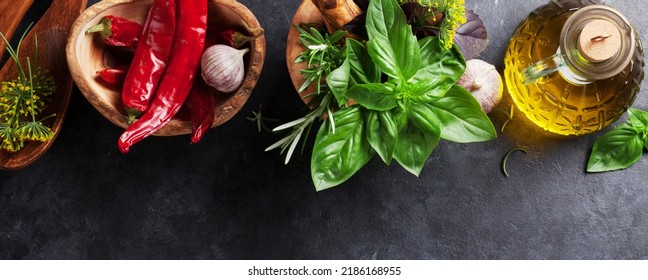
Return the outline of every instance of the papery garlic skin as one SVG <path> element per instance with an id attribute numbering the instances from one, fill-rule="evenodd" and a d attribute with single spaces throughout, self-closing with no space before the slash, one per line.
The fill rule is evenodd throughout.
<path id="1" fill-rule="evenodd" d="M 202 76 L 205 82 L 211 87 L 222 93 L 230 93 L 239 88 L 244 79 L 245 69 L 243 57 L 250 49 L 236 49 L 226 45 L 217 44 L 210 47 L 205 50 L 201 58 L 201 64 Z"/>
<path id="2" fill-rule="evenodd" d="M 464 73 L 456 83 L 464 88 L 472 94 L 481 106 L 483 111 L 488 114 L 498 105 L 502 98 L 503 90 L 503 84 L 501 76 L 493 65 L 479 59 L 471 59 L 466 62 L 466 69 Z"/>

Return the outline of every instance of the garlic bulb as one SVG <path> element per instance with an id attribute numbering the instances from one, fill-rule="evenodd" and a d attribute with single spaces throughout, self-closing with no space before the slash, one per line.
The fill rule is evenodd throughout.
<path id="1" fill-rule="evenodd" d="M 466 62 L 466 69 L 464 73 L 456 83 L 470 92 L 480 104 L 484 113 L 490 113 L 499 103 L 502 97 L 503 89 L 503 83 L 500 75 L 494 66 L 482 60 L 476 59 L 471 59 Z"/>
<path id="2" fill-rule="evenodd" d="M 243 57 L 250 49 L 236 49 L 226 45 L 217 44 L 210 47 L 205 50 L 201 58 L 202 77 L 207 84 L 217 90 L 224 93 L 230 93 L 236 90 L 243 82 L 245 70 Z"/>

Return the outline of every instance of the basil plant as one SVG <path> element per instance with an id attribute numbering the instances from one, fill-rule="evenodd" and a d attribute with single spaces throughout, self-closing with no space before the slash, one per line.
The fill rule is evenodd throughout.
<path id="1" fill-rule="evenodd" d="M 427 160 L 441 139 L 462 143 L 485 141 L 496 138 L 496 132 L 492 123 L 469 92 L 455 84 L 465 70 L 465 60 L 456 45 L 449 49 L 444 48 L 437 37 L 431 36 L 418 40 L 412 33 L 412 27 L 408 25 L 406 17 L 396 0 L 371 0 L 366 15 L 367 42 L 361 42 L 350 38 L 346 39 L 346 58 L 340 67 L 334 70 L 326 78 L 327 85 L 337 101 L 340 109 L 327 117 L 334 119 L 323 123 L 317 134 L 311 158 L 311 175 L 317 190 L 323 190 L 341 184 L 363 167 L 376 153 L 388 165 L 394 160 L 411 173 L 418 177 Z"/>

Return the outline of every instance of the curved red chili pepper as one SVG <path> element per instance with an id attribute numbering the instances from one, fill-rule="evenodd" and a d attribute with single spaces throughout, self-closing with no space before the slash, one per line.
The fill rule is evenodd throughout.
<path id="1" fill-rule="evenodd" d="M 122 153 L 127 153 L 131 146 L 150 135 L 169 122 L 182 106 L 193 85 L 199 65 L 204 45 L 207 25 L 207 0 L 179 0 L 177 4 L 178 18 L 176 35 L 173 41 L 172 54 L 167 69 L 162 78 L 157 92 L 147 111 L 122 134 L 118 141 L 118 147 Z"/>
<path id="2" fill-rule="evenodd" d="M 112 15 L 107 15 L 97 25 L 87 30 L 85 34 L 98 32 L 101 36 L 103 41 L 108 45 L 112 46 L 136 48 L 142 32 L 142 26 L 138 23 L 127 19 Z"/>
<path id="3" fill-rule="evenodd" d="M 184 104 L 188 110 L 192 124 L 192 133 L 191 142 L 195 144 L 199 142 L 213 123 L 213 121 L 215 114 L 215 100 L 213 94 L 209 92 L 209 87 L 202 78 L 197 78 L 194 82 L 193 86 Z M 203 50 L 213 45 L 219 42 L 212 36 L 208 37 L 206 35 L 204 48 Z"/>
<path id="4" fill-rule="evenodd" d="M 129 124 L 138 116 L 148 108 L 150 101 L 158 86 L 160 79 L 164 73 L 171 53 L 171 48 L 176 30 L 176 8 L 174 0 L 155 0 L 149 11 L 142 35 L 126 78 L 122 92 L 122 98 L 123 104 L 129 116 Z"/>
<path id="5" fill-rule="evenodd" d="M 205 134 L 205 133 L 211 126 L 213 122 L 215 114 L 215 100 L 213 94 L 209 92 L 209 89 L 205 82 L 201 79 L 196 79 L 187 99 L 185 103 L 189 111 L 192 123 L 192 135 L 191 142 L 195 144 L 199 142 Z"/>

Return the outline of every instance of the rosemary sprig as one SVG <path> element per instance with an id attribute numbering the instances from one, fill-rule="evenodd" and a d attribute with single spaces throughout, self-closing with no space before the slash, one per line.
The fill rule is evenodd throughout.
<path id="1" fill-rule="evenodd" d="M 321 81 L 336 68 L 340 66 L 344 59 L 344 47 L 339 47 L 337 43 L 340 40 L 347 34 L 347 31 L 339 30 L 330 35 L 327 33 L 322 34 L 320 31 L 313 27 L 307 27 L 308 31 L 300 26 L 294 26 L 300 33 L 300 41 L 307 49 L 299 55 L 293 63 L 307 62 L 307 67 L 300 72 L 305 76 L 305 81 L 298 91 L 302 92 L 311 85 L 314 81 Z M 316 83 L 316 91 L 318 95 L 321 91 L 321 87 L 322 83 Z"/>
<path id="2" fill-rule="evenodd" d="M 267 122 L 277 122 L 280 120 L 263 116 L 261 105 L 260 104 L 258 111 L 252 111 L 252 115 L 245 118 L 249 121 L 256 123 L 259 133 L 263 130 L 269 131 L 273 130 L 268 127 Z"/>
<path id="3" fill-rule="evenodd" d="M 272 145 L 268 147 L 265 151 L 269 151 L 280 147 L 282 155 L 288 148 L 286 156 L 285 163 L 287 165 L 295 149 L 301 139 L 304 132 L 306 132 L 306 136 L 302 138 L 306 139 L 310 133 L 310 131 L 315 121 L 321 119 L 323 114 L 326 112 L 331 112 L 330 107 L 332 104 L 333 99 L 332 94 L 325 94 L 319 105 L 305 116 L 299 119 L 284 124 L 273 129 L 275 132 L 289 129 L 293 129 L 288 135 Z M 302 146 L 302 152 L 304 147 Z"/>
<path id="4" fill-rule="evenodd" d="M 300 42 L 305 46 L 305 50 L 295 59 L 294 63 L 307 62 L 307 67 L 300 72 L 306 77 L 298 92 L 302 92 L 315 83 L 315 92 L 304 95 L 303 99 L 311 98 L 307 105 L 308 107 L 313 108 L 306 116 L 279 126 L 273 129 L 274 132 L 292 129 L 289 134 L 266 149 L 268 151 L 280 148 L 280 154 L 286 153 L 285 164 L 288 164 L 300 140 L 304 140 L 302 144 L 302 152 L 313 125 L 317 120 L 321 120 L 327 115 L 332 115 L 335 98 L 326 85 L 325 78 L 334 70 L 339 67 L 344 62 L 345 46 L 340 46 L 339 41 L 343 39 L 347 32 L 342 30 L 334 32 L 333 34 L 323 33 L 313 27 L 306 27 L 294 26 L 300 33 Z M 328 118 L 334 130 L 335 125 L 333 118 Z"/>

